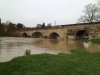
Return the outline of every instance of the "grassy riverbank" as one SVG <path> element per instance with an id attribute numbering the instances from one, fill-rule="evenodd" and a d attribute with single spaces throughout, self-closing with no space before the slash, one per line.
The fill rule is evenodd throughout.
<path id="1" fill-rule="evenodd" d="M 80 49 L 75 49 L 71 50 L 72 54 L 65 54 L 61 53 L 57 55 L 47 54 L 30 55 L 14 58 L 14 59 L 8 62 L 2 63 L 0 63 L 0 75 L 100 75 L 100 53 L 90 53 Z"/>
<path id="2" fill-rule="evenodd" d="M 91 41 L 92 43 L 96 43 L 100 44 L 100 38 L 96 39 L 92 39 Z"/>

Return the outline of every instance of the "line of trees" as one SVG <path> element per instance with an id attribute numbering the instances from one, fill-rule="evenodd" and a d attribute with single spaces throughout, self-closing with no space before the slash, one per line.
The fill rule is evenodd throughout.
<path id="1" fill-rule="evenodd" d="M 51 23 L 47 24 L 47 27 L 43 21 L 43 24 L 38 24 L 37 23 L 36 28 L 41 28 L 50 27 L 48 28 L 52 27 Z"/>
<path id="2" fill-rule="evenodd" d="M 1 23 L 1 18 L 0 20 L 0 36 L 4 36 L 5 32 L 4 31 L 4 27 Z"/>
<path id="3" fill-rule="evenodd" d="M 24 25 L 20 23 L 16 24 L 12 23 L 13 22 L 8 21 L 5 23 L 1 23 L 1 18 L 0 21 L 0 36 L 13 36 L 11 35 L 16 36 L 14 35 L 13 35 L 16 31 L 21 29 L 25 27 Z"/>

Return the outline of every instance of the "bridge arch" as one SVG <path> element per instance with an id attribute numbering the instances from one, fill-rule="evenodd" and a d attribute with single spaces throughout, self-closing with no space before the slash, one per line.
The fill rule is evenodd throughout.
<path id="1" fill-rule="evenodd" d="M 80 30 L 78 31 L 77 31 L 76 35 L 76 39 L 88 39 L 89 33 L 85 30 Z"/>
<path id="2" fill-rule="evenodd" d="M 40 32 L 34 32 L 32 35 L 33 38 L 39 38 L 43 37 L 43 34 Z"/>
<path id="3" fill-rule="evenodd" d="M 50 34 L 49 37 L 51 39 L 59 39 L 59 37 L 60 37 L 58 33 L 54 32 Z"/>
<path id="4" fill-rule="evenodd" d="M 27 33 L 23 33 L 22 36 L 23 37 L 27 37 L 28 36 Z"/>

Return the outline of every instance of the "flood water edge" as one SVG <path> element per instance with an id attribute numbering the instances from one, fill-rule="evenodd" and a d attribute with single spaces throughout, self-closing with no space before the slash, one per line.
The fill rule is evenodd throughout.
<path id="1" fill-rule="evenodd" d="M 55 40 L 51 39 L 35 38 L 31 38 L 15 37 L 0 37 L 0 62 L 4 62 L 9 61 L 15 57 L 22 56 L 26 55 L 25 54 L 25 52 L 27 49 L 32 51 L 31 52 L 30 54 L 36 54 L 47 53 L 51 54 L 66 53 L 70 53 L 70 51 L 71 49 L 80 48 L 85 50 L 89 52 L 100 52 L 100 46 L 99 44 L 95 44 L 90 42 L 89 43 L 85 43 L 81 40 Z"/>

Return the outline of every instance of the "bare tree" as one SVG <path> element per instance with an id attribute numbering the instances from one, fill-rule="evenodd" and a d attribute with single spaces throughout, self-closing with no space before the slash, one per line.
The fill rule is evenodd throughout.
<path id="1" fill-rule="evenodd" d="M 84 15 L 81 16 L 78 20 L 78 22 L 88 23 L 93 22 L 99 22 L 100 20 L 100 8 L 96 5 L 98 4 L 88 4 L 87 6 L 86 4 L 84 11 L 83 9 Z"/>
<path id="2" fill-rule="evenodd" d="M 97 1 L 100 6 L 100 0 L 97 0 Z"/>
<path id="3" fill-rule="evenodd" d="M 23 24 L 19 23 L 16 25 L 17 29 L 21 29 L 25 27 Z"/>
<path id="4" fill-rule="evenodd" d="M 36 28 L 39 28 L 43 26 L 41 24 L 38 24 L 37 23 Z"/>
<path id="5" fill-rule="evenodd" d="M 46 27 L 52 27 L 51 23 L 50 23 L 46 25 L 48 26 Z"/>

